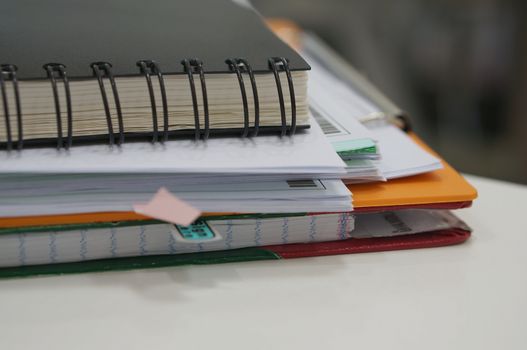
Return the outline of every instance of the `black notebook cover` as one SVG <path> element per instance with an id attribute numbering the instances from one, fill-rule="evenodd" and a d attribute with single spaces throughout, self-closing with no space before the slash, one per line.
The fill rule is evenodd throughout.
<path id="1" fill-rule="evenodd" d="M 92 78 L 93 74 L 90 63 L 100 61 L 110 62 L 115 76 L 140 75 L 136 62 L 143 59 L 156 61 L 165 74 L 183 73 L 182 59 L 201 58 L 205 73 L 230 72 L 225 60 L 229 58 L 240 57 L 247 59 L 255 72 L 269 72 L 268 57 L 284 57 L 289 59 L 290 70 L 305 70 L 310 68 L 299 55 L 268 30 L 257 13 L 251 9 L 227 0 L 9 0 L 2 2 L 0 13 L 0 63 L 18 65 L 17 79 L 47 79 L 46 72 L 42 67 L 45 63 L 56 62 L 65 65 L 70 78 Z"/>

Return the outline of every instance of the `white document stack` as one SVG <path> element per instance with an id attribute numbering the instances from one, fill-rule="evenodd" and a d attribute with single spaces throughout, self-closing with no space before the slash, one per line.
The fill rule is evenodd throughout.
<path id="1" fill-rule="evenodd" d="M 0 216 L 18 216 L 110 211 L 131 211 L 134 204 L 148 201 L 161 186 L 204 212 L 247 212 L 251 213 L 312 212 L 338 212 L 351 210 L 351 194 L 339 179 L 346 173 L 345 165 L 332 148 L 314 119 L 310 129 L 293 137 L 261 136 L 254 138 L 213 138 L 205 142 L 185 141 L 171 141 L 161 145 L 134 143 L 112 148 L 105 145 L 74 147 L 68 151 L 49 149 L 30 149 L 19 152 L 0 152 Z"/>
<path id="2" fill-rule="evenodd" d="M 343 178 L 347 183 L 386 180 L 429 172 L 442 168 L 441 161 L 424 150 L 409 139 L 400 128 L 389 122 L 381 107 L 374 104 L 367 98 L 345 83 L 315 58 L 304 53 L 305 58 L 309 62 L 313 69 L 310 73 L 309 90 L 310 108 L 333 146 L 347 164 L 347 173 Z"/>

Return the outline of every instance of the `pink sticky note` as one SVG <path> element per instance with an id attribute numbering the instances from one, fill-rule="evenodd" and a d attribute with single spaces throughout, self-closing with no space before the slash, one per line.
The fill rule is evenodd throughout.
<path id="1" fill-rule="evenodd" d="M 201 214 L 200 210 L 179 199 L 162 186 L 147 204 L 137 204 L 133 205 L 134 211 L 139 214 L 145 215 L 153 218 L 179 225 L 188 226 L 198 218 Z"/>

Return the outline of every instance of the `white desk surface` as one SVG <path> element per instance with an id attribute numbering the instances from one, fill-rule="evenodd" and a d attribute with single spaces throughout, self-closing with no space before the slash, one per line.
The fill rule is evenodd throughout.
<path id="1" fill-rule="evenodd" d="M 465 244 L 451 247 L 302 259 L 168 268 L 137 271 L 4 280 L 0 281 L 0 349 L 153 349 L 162 348 L 185 349 L 408 349 L 525 349 L 527 345 L 527 239 L 526 217 L 527 187 L 475 177 L 468 177 L 481 193 L 473 208 L 458 212 L 474 229 L 473 237 Z"/>

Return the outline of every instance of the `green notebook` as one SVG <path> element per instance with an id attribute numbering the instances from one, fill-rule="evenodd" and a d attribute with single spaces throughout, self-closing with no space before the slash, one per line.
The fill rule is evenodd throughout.
<path id="1" fill-rule="evenodd" d="M 350 213 L 321 214 L 309 215 L 303 213 L 286 214 L 239 215 L 216 217 L 205 217 L 186 227 L 166 223 L 154 220 L 76 225 L 48 226 L 0 230 L 0 278 L 33 275 L 117 270 L 191 264 L 202 264 L 279 258 L 276 254 L 262 247 L 266 246 L 296 243 L 309 243 L 347 239 L 354 226 L 354 220 Z"/>

